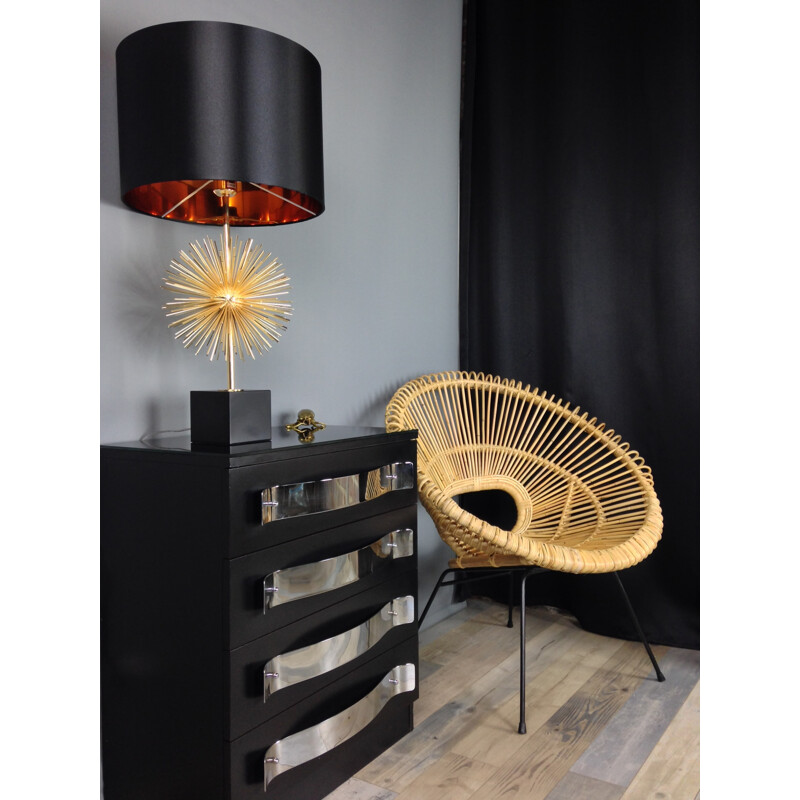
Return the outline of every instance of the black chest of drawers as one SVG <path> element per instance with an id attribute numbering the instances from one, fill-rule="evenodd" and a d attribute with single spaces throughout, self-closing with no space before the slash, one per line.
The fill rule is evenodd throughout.
<path id="1" fill-rule="evenodd" d="M 416 489 L 416 444 L 413 432 L 388 434 L 379 429 L 328 428 L 303 444 L 296 434 L 276 430 L 273 442 L 220 449 L 192 448 L 187 439 L 101 446 L 101 695 L 104 797 L 109 800 L 312 800 L 323 797 L 413 728 L 413 703 L 418 695 Z"/>

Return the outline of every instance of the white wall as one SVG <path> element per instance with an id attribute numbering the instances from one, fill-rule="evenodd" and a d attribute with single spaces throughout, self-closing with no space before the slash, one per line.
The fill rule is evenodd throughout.
<path id="1" fill-rule="evenodd" d="M 202 0 L 102 0 L 101 9 L 100 437 L 103 443 L 136 439 L 146 433 L 189 427 L 189 390 L 226 388 L 225 363 L 196 356 L 174 339 L 161 307 L 171 296 L 161 287 L 167 264 L 187 244 L 208 234 L 207 228 L 157 220 L 128 210 L 119 198 L 115 73 L 115 48 L 126 35 L 149 25 L 178 20 L 221 20 L 257 26 L 291 38 L 311 51 L 321 63 L 322 77 L 326 211 L 317 219 L 294 225 L 245 229 L 246 233 L 279 259 L 290 278 L 294 314 L 278 345 L 256 361 L 237 362 L 237 385 L 242 389 L 268 388 L 272 391 L 273 425 L 295 419 L 298 408 L 309 407 L 328 425 L 382 425 L 385 404 L 399 384 L 419 374 L 457 368 L 458 168 L 461 20 L 462 0 L 240 0 L 230 3 Z M 424 600 L 449 554 L 420 507 L 420 597 Z M 431 622 L 448 611 L 442 602 L 431 613 Z"/>

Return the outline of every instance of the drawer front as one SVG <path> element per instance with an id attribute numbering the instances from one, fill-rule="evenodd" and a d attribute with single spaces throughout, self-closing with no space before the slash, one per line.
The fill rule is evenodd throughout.
<path id="1" fill-rule="evenodd" d="M 351 672 L 417 634 L 416 575 L 404 570 L 378 585 L 330 606 L 322 612 L 299 621 L 232 651 L 229 657 L 229 710 L 227 738 L 234 739 L 280 714 L 290 707 L 308 700 L 328 684 Z"/>
<path id="2" fill-rule="evenodd" d="M 226 765 L 231 793 L 230 800 L 319 800 L 413 728 L 412 705 L 418 694 L 418 662 L 416 637 L 412 637 L 337 680 L 331 681 L 310 700 L 293 706 L 271 720 L 230 743 Z"/>
<path id="3" fill-rule="evenodd" d="M 318 614 L 324 614 L 333 604 L 364 592 L 397 574 L 411 574 L 415 582 L 417 564 L 416 547 L 416 504 L 327 530 L 315 532 L 289 545 L 271 547 L 227 562 L 228 628 L 226 638 L 227 649 L 234 649 L 288 625 Z"/>
<path id="4" fill-rule="evenodd" d="M 401 441 L 377 446 L 366 446 L 334 453 L 312 455 L 261 465 L 230 469 L 229 483 L 230 535 L 229 556 L 234 557 L 284 543 L 290 544 L 309 535 L 393 510 L 416 502 L 416 441 Z"/>

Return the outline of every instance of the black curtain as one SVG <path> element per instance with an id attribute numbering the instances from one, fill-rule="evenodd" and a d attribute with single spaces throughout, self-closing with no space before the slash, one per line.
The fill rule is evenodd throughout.
<path id="1" fill-rule="evenodd" d="M 648 637 L 653 643 L 699 648 L 699 5 L 697 0 L 537 0 L 530 2 L 467 0 L 465 7 L 461 183 L 460 367 L 527 382 L 570 401 L 616 430 L 651 466 L 664 515 L 663 538 L 650 558 L 621 574 Z M 549 574 L 528 581 L 532 603 L 558 606 L 573 613 L 587 630 L 624 638 L 636 637 L 611 577 Z M 490 590 L 503 600 L 505 586 Z"/>

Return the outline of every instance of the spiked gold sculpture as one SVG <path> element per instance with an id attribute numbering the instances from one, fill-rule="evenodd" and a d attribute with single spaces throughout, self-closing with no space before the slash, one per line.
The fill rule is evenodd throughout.
<path id="1" fill-rule="evenodd" d="M 280 269 L 281 265 L 250 238 L 245 242 L 231 239 L 227 224 L 223 229 L 220 248 L 209 236 L 190 245 L 190 253 L 181 251 L 178 259 L 171 260 L 164 287 L 180 294 L 164 306 L 168 318 L 175 317 L 168 327 L 179 327 L 174 338 L 183 339 L 185 348 L 196 346 L 196 355 L 204 348 L 211 361 L 222 353 L 228 365 L 228 391 L 235 391 L 234 356 L 243 359 L 244 352 L 254 358 L 257 351 L 260 356 L 278 340 L 291 317 L 291 304 L 283 298 L 288 294 L 289 279 Z"/>

